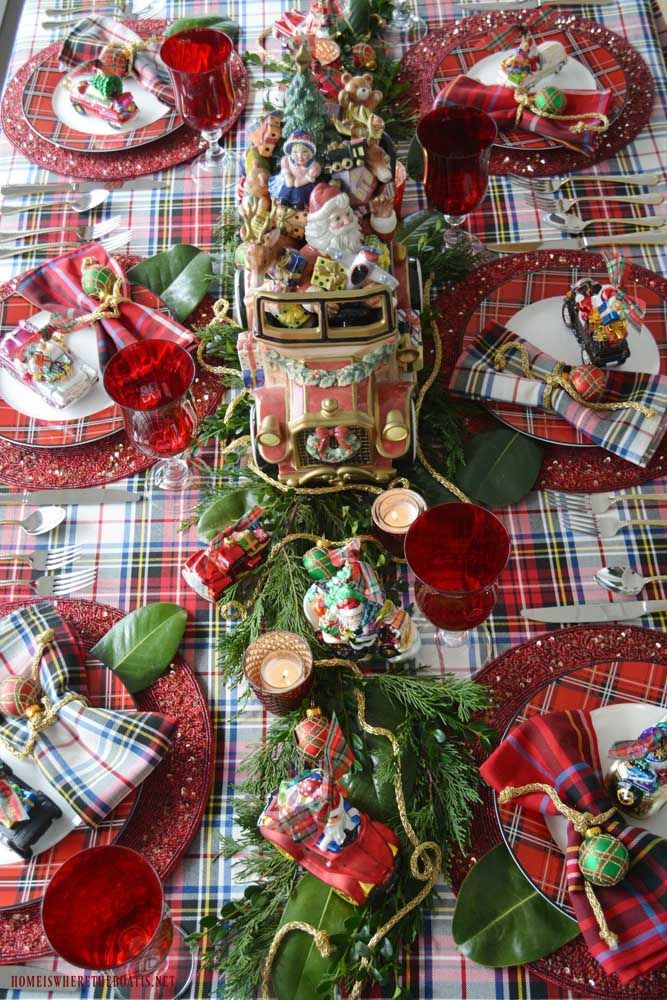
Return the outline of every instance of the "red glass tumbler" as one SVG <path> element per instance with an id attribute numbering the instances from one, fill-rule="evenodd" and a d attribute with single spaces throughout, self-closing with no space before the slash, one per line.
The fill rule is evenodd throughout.
<path id="1" fill-rule="evenodd" d="M 232 55 L 234 48 L 232 40 L 223 32 L 210 28 L 196 28 L 172 34 L 161 44 L 160 55 L 170 74 L 173 84 L 177 109 L 188 126 L 201 133 L 208 143 L 206 153 L 196 161 L 194 173 L 195 179 L 206 177 L 221 178 L 231 170 L 232 162 L 221 146 L 219 140 L 230 125 L 234 109 L 235 97 L 232 76 Z"/>
<path id="2" fill-rule="evenodd" d="M 154 482 L 161 488 L 169 490 L 183 490 L 190 480 L 189 468 L 181 453 L 193 442 L 198 424 L 197 412 L 190 391 L 195 375 L 194 360 L 188 352 L 178 345 L 166 340 L 152 339 L 134 343 L 124 348 L 112 357 L 104 371 L 104 387 L 109 396 L 122 410 L 128 435 L 139 450 L 153 458 L 159 459 L 154 470 Z"/>
<path id="3" fill-rule="evenodd" d="M 489 616 L 497 601 L 497 580 L 507 562 L 510 551 L 510 538 L 501 521 L 489 511 L 472 503 L 451 503 L 436 506 L 425 511 L 409 528 L 405 543 L 405 555 L 409 568 L 415 577 L 415 601 L 420 610 L 436 628 L 436 639 L 448 646 L 462 645 L 467 639 L 467 629 L 476 627 Z"/>
<path id="4" fill-rule="evenodd" d="M 486 194 L 490 153 L 497 134 L 496 123 L 485 112 L 472 107 L 450 105 L 437 108 L 426 114 L 417 124 L 417 137 L 424 153 L 424 183 L 427 196 L 433 206 L 443 213 L 449 227 L 445 235 L 445 246 L 452 246 L 464 239 L 481 249 L 480 241 L 460 229 L 468 214 L 480 204 Z"/>
<path id="5" fill-rule="evenodd" d="M 86 849 L 72 856 L 60 867 L 47 886 L 42 903 L 42 922 L 45 935 L 54 951 L 63 959 L 76 967 L 105 974 L 113 996 L 119 998 L 142 995 L 165 998 L 180 996 L 190 983 L 194 965 L 194 956 L 173 923 L 157 872 L 143 856 L 130 848 L 111 844 Z M 143 984 L 146 994 L 137 993 L 137 984 Z"/>

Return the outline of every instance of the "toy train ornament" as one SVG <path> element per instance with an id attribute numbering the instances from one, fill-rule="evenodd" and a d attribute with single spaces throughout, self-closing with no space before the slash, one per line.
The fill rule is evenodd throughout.
<path id="1" fill-rule="evenodd" d="M 422 284 L 419 265 L 393 237 L 397 223 L 396 208 L 405 174 L 374 110 L 382 94 L 373 90 L 371 73 L 356 76 L 344 72 L 336 106 L 321 104 L 328 116 L 323 139 L 315 140 L 316 124 L 298 120 L 290 84 L 282 124 L 300 124 L 283 138 L 281 157 L 276 133 L 281 117 L 273 112 L 252 131 L 241 194 L 242 244 L 237 250 L 236 317 L 243 329 L 237 344 L 244 382 L 254 396 L 251 424 L 253 461 L 290 486 L 347 482 L 387 482 L 395 476 L 397 467 L 414 462 L 417 442 L 414 397 L 422 356 L 421 324 Z M 297 56 L 299 86 L 318 90 L 310 59 Z"/>

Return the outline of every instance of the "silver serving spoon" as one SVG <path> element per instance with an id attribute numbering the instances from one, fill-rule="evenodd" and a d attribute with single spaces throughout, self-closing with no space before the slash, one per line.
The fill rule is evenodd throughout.
<path id="1" fill-rule="evenodd" d="M 657 575 L 649 577 L 644 577 L 627 566 L 617 566 L 615 567 L 604 567 L 595 573 L 595 580 L 602 587 L 614 593 L 618 593 L 630 596 L 637 596 L 647 583 L 667 580 L 667 575 Z"/>
<path id="2" fill-rule="evenodd" d="M 638 227 L 653 229 L 662 228 L 667 220 L 664 216 L 627 217 L 619 218 L 602 217 L 585 221 L 575 214 L 571 213 L 561 213 L 552 211 L 544 214 L 543 218 L 544 222 L 561 230 L 576 234 L 583 233 L 588 227 L 604 223 L 614 225 Z"/>
<path id="3" fill-rule="evenodd" d="M 45 506 L 37 509 L 22 519 L 0 519 L 0 525 L 14 524 L 22 528 L 27 535 L 35 536 L 48 532 L 59 525 L 66 518 L 66 510 L 60 506 Z"/>
<path id="4" fill-rule="evenodd" d="M 6 216 L 37 211 L 49 207 L 67 207 L 78 213 L 87 212 L 103 203 L 111 193 L 109 189 L 99 188 L 72 199 L 67 198 L 61 199 L 50 198 L 46 200 L 39 198 L 33 202 L 16 206 L 5 207 L 4 201 L 0 215 Z"/>

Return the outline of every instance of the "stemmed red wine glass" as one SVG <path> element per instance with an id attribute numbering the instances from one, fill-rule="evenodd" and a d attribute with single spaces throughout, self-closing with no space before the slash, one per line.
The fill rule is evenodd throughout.
<path id="1" fill-rule="evenodd" d="M 180 346 L 169 341 L 154 339 L 134 343 L 124 348 L 112 357 L 104 371 L 104 387 L 109 396 L 122 410 L 127 432 L 134 445 L 146 455 L 158 459 L 153 475 L 155 484 L 161 488 L 172 491 L 183 490 L 191 479 L 188 465 L 181 453 L 193 443 L 198 424 L 196 408 L 190 392 L 195 374 L 195 365 L 192 356 Z"/>
<path id="2" fill-rule="evenodd" d="M 430 507 L 416 519 L 408 530 L 405 543 L 405 556 L 409 568 L 415 577 L 415 602 L 423 614 L 436 628 L 436 640 L 447 646 L 457 646 L 467 642 L 467 630 L 480 624 L 491 614 L 497 599 L 497 580 L 509 558 L 510 538 L 501 521 L 489 511 L 475 504 L 458 502 Z"/>
<path id="3" fill-rule="evenodd" d="M 48 884 L 42 902 L 42 925 L 47 940 L 57 955 L 74 966 L 105 976 L 110 987 L 109 995 L 117 999 L 149 995 L 157 1000 L 174 1000 L 185 992 L 191 981 L 194 969 L 195 955 L 185 942 L 181 931 L 174 924 L 164 898 L 163 888 L 155 869 L 141 854 L 127 847 L 111 844 L 85 849 L 70 857 L 57 871 Z"/>
<path id="4" fill-rule="evenodd" d="M 232 40 L 223 32 L 209 28 L 196 28 L 172 34 L 161 44 L 160 55 L 170 74 L 173 84 L 177 110 L 189 127 L 200 132 L 208 144 L 207 152 L 196 161 L 193 175 L 196 180 L 208 177 L 220 179 L 231 171 L 232 159 L 220 146 L 220 139 L 231 123 L 234 114 L 235 98 L 232 76 L 232 56 L 234 49 Z"/>
<path id="5" fill-rule="evenodd" d="M 492 118 L 484 112 L 473 107 L 450 105 L 436 108 L 425 115 L 417 124 L 417 137 L 424 154 L 424 182 L 426 194 L 432 205 L 443 214 L 450 228 L 445 232 L 445 246 L 454 246 L 462 239 L 481 249 L 480 240 L 461 230 L 467 215 L 482 202 L 487 190 L 489 161 L 492 147 L 497 135 L 497 127 Z"/>

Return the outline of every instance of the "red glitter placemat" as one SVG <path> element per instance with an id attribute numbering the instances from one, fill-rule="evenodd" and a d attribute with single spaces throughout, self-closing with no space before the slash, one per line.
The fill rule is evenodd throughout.
<path id="1" fill-rule="evenodd" d="M 213 776 L 214 746 L 208 703 L 191 668 L 178 656 L 164 675 L 152 686 L 134 696 L 138 709 L 160 712 L 177 718 L 179 723 L 175 741 L 167 757 L 143 783 L 138 802 L 117 842 L 134 849 L 147 858 L 164 881 L 182 857 L 199 826 L 208 801 Z M 0 910 L 0 964 L 22 962 L 52 953 L 42 931 L 39 902 Z M 65 599 L 52 602 L 65 619 L 76 631 L 88 651 L 125 614 L 116 608 L 84 600 Z M 0 603 L 0 617 L 33 603 L 34 599 Z"/>
<path id="2" fill-rule="evenodd" d="M 488 713 L 486 721 L 501 735 L 522 707 L 541 689 L 559 677 L 592 664 L 625 660 L 666 664 L 667 658 L 664 633 L 656 630 L 610 625 L 597 627 L 585 626 L 559 631 L 513 648 L 490 663 L 476 675 L 475 680 L 491 689 L 496 707 Z M 591 955 L 582 938 L 578 937 L 549 956 L 526 966 L 531 972 L 572 992 L 576 996 L 598 997 L 612 1000 L 663 1000 L 667 993 L 667 965 L 623 985 L 616 976 L 608 976 Z M 475 810 L 471 825 L 471 846 L 467 858 L 457 855 L 452 858 L 452 884 L 456 892 L 472 865 L 502 840 L 495 809 L 494 793 L 485 785 L 481 790 L 481 801 Z M 480 765 L 487 755 L 482 751 L 477 751 L 477 761 Z"/>
<path id="3" fill-rule="evenodd" d="M 185 126 L 157 141 L 134 149 L 96 154 L 61 149 L 36 133 L 25 119 L 22 109 L 22 97 L 24 89 L 35 69 L 47 58 L 58 53 L 62 45 L 60 40 L 35 55 L 19 69 L 7 87 L 0 108 L 0 121 L 6 137 L 32 161 L 51 171 L 75 177 L 113 182 L 152 173 L 186 162 L 201 153 L 206 145 L 199 135 Z M 234 115 L 230 127 L 236 122 L 246 103 L 249 90 L 248 74 L 241 59 L 237 57 L 234 62 L 234 80 L 236 95 Z M 161 20 L 128 20 L 123 22 L 144 37 L 160 33 L 171 21 Z"/>
<path id="4" fill-rule="evenodd" d="M 465 330 L 472 315 L 487 295 L 516 276 L 546 268 L 567 267 L 596 270 L 606 267 L 601 255 L 588 252 L 564 250 L 552 251 L 543 250 L 538 252 L 509 255 L 481 266 L 440 297 L 439 304 L 441 317 L 437 322 L 443 348 L 443 362 L 442 379 L 448 382 L 454 364 L 460 353 Z M 664 439 L 647 467 L 640 467 L 597 447 L 584 448 L 564 445 L 545 446 L 543 464 L 535 488 L 589 492 L 624 489 L 654 480 L 667 472 L 667 439 Z M 627 260 L 628 279 L 633 279 L 667 301 L 667 280 L 651 271 Z"/>
<path id="5" fill-rule="evenodd" d="M 490 173 L 497 175 L 516 173 L 536 177 L 543 177 L 581 170 L 611 157 L 635 138 L 641 131 L 649 119 L 655 95 L 655 85 L 648 67 L 640 55 L 628 41 L 597 23 L 565 13 L 539 11 L 530 16 L 520 18 L 527 24 L 535 23 L 543 33 L 549 25 L 557 36 L 559 29 L 586 37 L 597 46 L 603 46 L 613 55 L 624 74 L 627 87 L 625 103 L 590 156 L 565 149 L 541 149 L 494 147 L 491 154 Z M 430 32 L 424 39 L 412 46 L 403 59 L 399 79 L 408 82 L 417 112 L 423 115 L 432 108 L 434 99 L 434 81 L 440 77 L 442 64 L 454 50 L 477 41 L 491 32 L 517 24 L 517 11 L 484 13 L 451 22 L 447 26 Z"/>
<path id="6" fill-rule="evenodd" d="M 0 482 L 23 489 L 30 489 L 38 485 L 43 488 L 78 488 L 102 485 L 133 475 L 152 466 L 155 460 L 138 451 L 130 442 L 125 431 L 121 430 L 116 434 L 85 445 L 61 448 L 31 448 L 2 441 L 0 448 Z M 193 391 L 199 417 L 203 418 L 215 410 L 223 393 L 222 383 L 218 377 L 205 371 L 198 365 Z M 204 324 L 212 318 L 213 297 L 208 296 L 189 318 L 188 325 L 194 327 Z M 15 292 L 17 284 L 24 278 L 22 273 L 0 287 L 0 300 Z M 143 259 L 136 256 L 121 255 L 116 258 L 125 271 Z"/>

